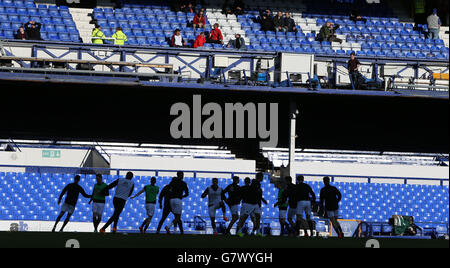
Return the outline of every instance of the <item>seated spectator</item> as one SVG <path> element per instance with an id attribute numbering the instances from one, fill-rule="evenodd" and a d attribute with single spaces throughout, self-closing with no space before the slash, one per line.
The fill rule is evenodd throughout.
<path id="1" fill-rule="evenodd" d="M 246 48 L 246 46 L 244 38 L 242 38 L 240 34 L 237 34 L 236 33 L 234 41 L 232 38 L 229 42 L 227 46 L 229 48 L 234 48 L 240 50 L 245 50 Z"/>
<path id="2" fill-rule="evenodd" d="M 17 32 L 14 37 L 15 39 L 22 40 L 26 40 L 28 39 L 27 32 L 26 34 L 25 30 L 23 26 L 20 26 Z"/>
<path id="3" fill-rule="evenodd" d="M 219 24 L 217 23 L 215 23 L 213 27 L 214 27 L 211 31 L 208 37 L 208 43 L 222 44 L 222 45 L 224 44 L 223 40 L 223 36 L 221 31 L 219 28 Z"/>
<path id="4" fill-rule="evenodd" d="M 235 0 L 233 4 L 232 10 L 235 15 L 240 15 L 244 14 L 245 5 L 243 1 L 244 0 Z"/>
<path id="5" fill-rule="evenodd" d="M 170 46 L 173 47 L 184 47 L 186 46 L 186 42 L 183 38 L 181 34 L 181 30 L 180 29 L 176 29 L 173 34 L 170 41 Z"/>
<path id="6" fill-rule="evenodd" d="M 261 24 L 261 30 L 264 31 L 275 31 L 275 26 L 272 18 L 270 17 L 268 17 L 267 13 L 264 13 L 262 16 L 260 24 Z"/>
<path id="7" fill-rule="evenodd" d="M 122 46 L 126 44 L 124 43 L 128 41 L 127 37 L 123 32 L 122 28 L 117 26 L 116 31 L 112 36 L 112 37 L 114 40 L 114 44 L 117 45 Z"/>
<path id="8" fill-rule="evenodd" d="M 297 33 L 298 31 L 295 21 L 291 17 L 291 16 L 289 12 L 287 12 L 285 13 L 284 26 L 287 32 L 293 32 Z"/>
<path id="9" fill-rule="evenodd" d="M 25 24 L 25 31 L 28 37 L 28 40 L 43 40 L 41 37 L 40 28 L 41 30 L 41 24 L 37 22 L 33 21 L 31 21 Z"/>
<path id="10" fill-rule="evenodd" d="M 286 28 L 284 26 L 284 20 L 283 15 L 281 11 L 278 11 L 276 16 L 273 18 L 273 22 L 275 29 L 276 32 L 280 32 L 278 31 L 285 32 L 286 30 Z"/>
<path id="11" fill-rule="evenodd" d="M 350 20 L 355 22 L 359 21 L 363 21 L 364 23 L 367 22 L 367 19 L 361 17 L 356 10 L 352 10 L 351 15 L 350 13 L 350 18 L 349 18 Z"/>
<path id="12" fill-rule="evenodd" d="M 224 14 L 228 16 L 229 15 L 233 14 L 232 8 L 232 4 L 229 2 L 232 0 L 226 0 L 223 5 L 222 8 L 222 14 Z"/>
<path id="13" fill-rule="evenodd" d="M 196 28 L 201 28 L 205 29 L 206 25 L 206 19 L 203 11 L 201 11 L 197 14 L 196 14 L 193 20 L 193 24 L 194 32 Z"/>
<path id="14" fill-rule="evenodd" d="M 190 1 L 188 4 L 183 10 L 185 13 L 196 13 L 196 9 L 195 8 Z"/>
<path id="15" fill-rule="evenodd" d="M 332 22 L 328 21 L 322 26 L 319 33 L 317 37 L 317 41 L 319 41 L 338 42 L 342 44 L 343 41 L 340 39 L 336 37 L 335 33 L 336 31 L 339 27 L 339 25 L 334 25 Z"/>
<path id="16" fill-rule="evenodd" d="M 197 37 L 194 43 L 193 48 L 203 47 L 206 42 L 206 39 L 205 32 L 201 32 Z"/>

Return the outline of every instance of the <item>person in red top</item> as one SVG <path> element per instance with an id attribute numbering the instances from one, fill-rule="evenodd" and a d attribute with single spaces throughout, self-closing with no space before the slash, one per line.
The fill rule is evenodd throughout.
<path id="1" fill-rule="evenodd" d="M 208 39 L 208 43 L 222 44 L 222 45 L 224 44 L 223 40 L 223 36 L 221 31 L 219 28 L 219 24 L 217 23 L 215 24 L 214 25 L 214 29 L 212 29 L 209 35 Z"/>
<path id="2" fill-rule="evenodd" d="M 203 11 L 201 11 L 197 14 L 196 14 L 193 20 L 193 25 L 194 31 L 197 28 L 201 28 L 205 29 L 206 25 L 206 19 Z"/>
<path id="3" fill-rule="evenodd" d="M 194 43 L 193 48 L 203 47 L 206 42 L 205 32 L 201 32 L 197 37 Z"/>

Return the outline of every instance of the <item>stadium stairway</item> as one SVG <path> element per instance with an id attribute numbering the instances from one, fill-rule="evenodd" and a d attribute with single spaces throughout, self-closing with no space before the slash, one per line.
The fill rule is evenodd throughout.
<path id="1" fill-rule="evenodd" d="M 91 23 L 91 19 L 90 14 L 92 11 L 91 9 L 73 8 L 69 8 L 70 13 L 71 13 L 74 20 L 77 28 L 80 34 L 80 36 L 83 41 L 83 43 L 91 43 L 91 35 L 93 27 L 94 26 L 89 23 Z"/>

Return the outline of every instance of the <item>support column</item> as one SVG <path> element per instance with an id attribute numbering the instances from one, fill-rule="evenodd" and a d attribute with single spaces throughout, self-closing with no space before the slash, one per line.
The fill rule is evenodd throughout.
<path id="1" fill-rule="evenodd" d="M 288 174 L 293 178 L 293 182 L 295 185 L 296 178 L 296 174 L 294 168 L 295 159 L 296 139 L 297 135 L 296 134 L 296 122 L 299 112 L 297 108 L 296 102 L 292 99 L 290 101 L 290 119 L 289 140 L 289 163 L 287 168 Z"/>

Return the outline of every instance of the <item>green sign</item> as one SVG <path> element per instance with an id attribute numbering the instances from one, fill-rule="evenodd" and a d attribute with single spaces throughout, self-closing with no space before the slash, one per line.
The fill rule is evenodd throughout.
<path id="1" fill-rule="evenodd" d="M 59 150 L 42 150 L 42 158 L 61 158 L 61 151 Z"/>

